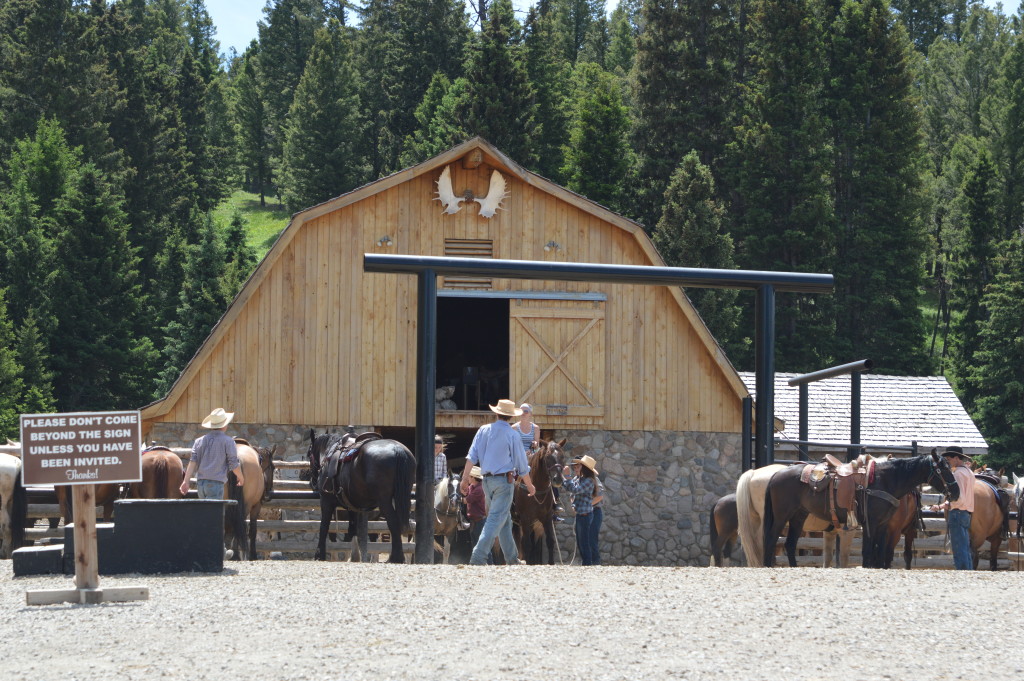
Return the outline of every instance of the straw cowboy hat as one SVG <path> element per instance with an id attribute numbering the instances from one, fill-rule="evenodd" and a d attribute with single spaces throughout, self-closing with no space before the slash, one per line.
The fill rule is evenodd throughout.
<path id="1" fill-rule="evenodd" d="M 482 480 L 483 475 L 482 470 L 479 466 L 474 466 L 471 468 L 470 475 L 471 477 Z"/>
<path id="2" fill-rule="evenodd" d="M 572 465 L 579 464 L 587 467 L 593 472 L 597 475 L 596 463 L 595 459 L 588 455 L 584 455 L 580 457 L 574 457 L 572 461 Z"/>
<path id="3" fill-rule="evenodd" d="M 973 458 L 971 456 L 964 454 L 962 448 L 959 446 L 948 446 L 942 454 L 943 457 L 959 457 L 967 461 L 973 462 Z"/>
<path id="4" fill-rule="evenodd" d="M 508 399 L 501 399 L 496 406 L 494 405 L 489 405 L 489 407 L 494 413 L 505 416 L 519 416 L 523 413 L 521 409 L 517 408 L 513 401 Z"/>
<path id="5" fill-rule="evenodd" d="M 228 425 L 235 415 L 233 412 L 227 412 L 222 408 L 215 408 L 203 421 L 201 425 L 203 428 L 214 429 L 222 428 Z"/>

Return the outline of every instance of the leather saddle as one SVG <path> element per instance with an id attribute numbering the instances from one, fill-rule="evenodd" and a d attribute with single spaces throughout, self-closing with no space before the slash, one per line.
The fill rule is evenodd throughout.
<path id="1" fill-rule="evenodd" d="M 847 530 L 851 526 L 856 526 L 856 492 L 860 489 L 867 487 L 873 474 L 874 462 L 870 457 L 862 456 L 849 463 L 844 463 L 831 454 L 826 454 L 822 462 L 815 465 L 809 464 L 805 465 L 800 476 L 801 482 L 810 485 L 814 493 L 823 492 L 827 494 L 832 523 L 835 528 L 840 529 L 837 508 L 846 511 L 846 524 L 842 527 Z"/>
<path id="2" fill-rule="evenodd" d="M 359 435 L 353 440 L 347 437 L 342 438 L 334 443 L 328 451 L 322 464 L 321 473 L 321 491 L 332 495 L 338 491 L 336 482 L 338 473 L 342 466 L 355 460 L 359 455 L 366 443 L 383 438 L 380 434 L 373 432 L 366 432 Z"/>

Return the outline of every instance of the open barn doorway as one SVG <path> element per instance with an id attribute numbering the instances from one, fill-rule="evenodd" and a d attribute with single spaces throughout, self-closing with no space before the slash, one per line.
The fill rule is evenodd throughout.
<path id="1" fill-rule="evenodd" d="M 509 385 L 509 300 L 505 298 L 448 297 L 442 295 L 437 298 L 437 365 L 436 385 L 438 389 L 451 388 L 451 399 L 455 409 L 473 411 L 487 410 L 487 404 L 496 404 L 497 400 L 508 397 Z"/>

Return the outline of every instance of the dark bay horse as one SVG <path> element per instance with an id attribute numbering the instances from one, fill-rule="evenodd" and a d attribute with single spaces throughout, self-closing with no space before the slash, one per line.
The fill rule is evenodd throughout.
<path id="1" fill-rule="evenodd" d="M 513 532 L 520 555 L 531 565 L 543 563 L 543 547 L 541 542 L 545 541 L 548 552 L 548 565 L 555 565 L 554 506 L 554 489 L 562 487 L 563 482 L 564 452 L 565 438 L 558 442 L 541 440 L 537 449 L 529 455 L 530 475 L 536 489 L 534 497 L 530 497 L 524 485 L 517 484 L 514 492 L 512 514 L 514 524 Z"/>
<path id="2" fill-rule="evenodd" d="M 858 493 L 857 518 L 864 530 L 862 561 L 864 567 L 884 567 L 889 538 L 888 522 L 898 507 L 899 499 L 921 484 L 927 482 L 955 498 L 960 494 L 948 462 L 933 451 L 930 455 L 876 462 L 873 479 Z M 764 567 L 774 566 L 774 544 L 783 526 L 790 522 L 790 535 L 802 528 L 804 520 L 810 515 L 826 521 L 831 517 L 826 491 L 814 492 L 811 486 L 800 481 L 801 466 L 792 466 L 773 475 L 766 490 L 764 508 Z M 847 523 L 846 509 L 835 509 L 839 522 Z"/>
<path id="3" fill-rule="evenodd" d="M 736 494 L 732 493 L 722 497 L 715 502 L 710 514 L 710 536 L 712 559 L 711 566 L 724 567 L 724 558 L 729 557 L 731 562 L 731 555 L 738 540 L 739 523 L 738 519 Z"/>
<path id="4" fill-rule="evenodd" d="M 276 448 L 254 448 L 243 438 L 235 438 L 236 452 L 244 479 L 244 484 L 240 489 L 233 473 L 228 473 L 228 483 L 225 487 L 224 499 L 233 499 L 238 503 L 226 513 L 225 544 L 232 552 L 232 557 L 237 560 L 256 560 L 256 546 L 257 522 L 264 501 L 269 501 L 272 496 L 275 469 L 273 459 Z"/>
<path id="5" fill-rule="evenodd" d="M 330 523 L 338 506 L 345 508 L 355 517 L 361 559 L 365 562 L 370 559 L 367 550 L 369 513 L 379 508 L 386 519 L 392 542 L 392 548 L 388 563 L 404 563 L 403 542 L 402 535 L 408 531 L 412 497 L 412 487 L 415 480 L 416 460 L 411 451 L 401 443 L 372 433 L 364 433 L 355 439 L 356 452 L 350 460 L 336 461 L 335 445 L 341 446 L 342 435 L 326 433 L 318 436 L 311 430 L 310 435 L 311 441 L 307 454 L 311 472 L 311 486 L 320 495 L 321 521 L 315 560 L 324 560 L 326 555 L 326 541 Z"/>
<path id="6" fill-rule="evenodd" d="M 183 498 L 180 489 L 184 474 L 184 467 L 180 457 L 167 447 L 161 446 L 153 446 L 143 452 L 141 465 L 142 471 L 142 481 L 128 484 L 127 497 L 135 499 L 178 499 Z"/>

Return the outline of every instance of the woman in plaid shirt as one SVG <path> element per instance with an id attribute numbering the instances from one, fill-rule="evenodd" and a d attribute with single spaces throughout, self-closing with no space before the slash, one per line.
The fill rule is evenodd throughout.
<path id="1" fill-rule="evenodd" d="M 571 463 L 572 471 L 566 467 L 563 472 L 566 477 L 563 483 L 563 489 L 573 494 L 573 505 L 576 513 L 575 530 L 577 545 L 584 566 L 601 564 L 597 549 L 600 524 L 595 523 L 594 502 L 595 494 L 598 490 L 598 482 L 595 459 L 587 455 L 573 459 Z"/>

